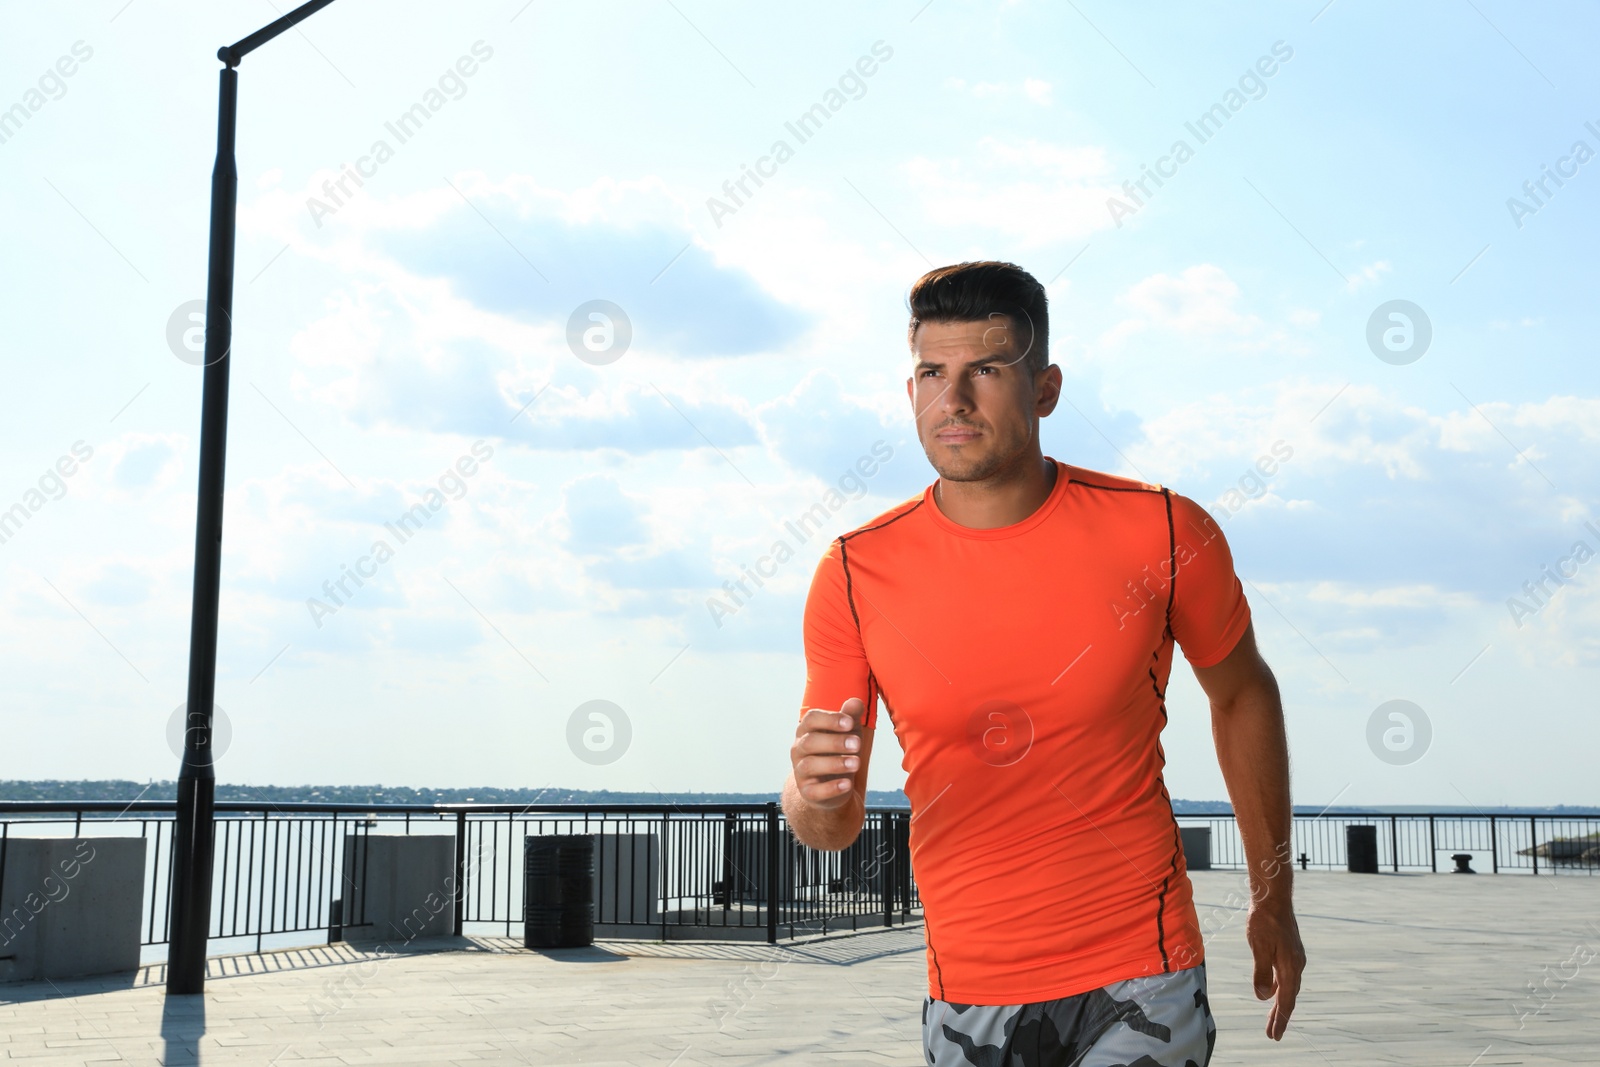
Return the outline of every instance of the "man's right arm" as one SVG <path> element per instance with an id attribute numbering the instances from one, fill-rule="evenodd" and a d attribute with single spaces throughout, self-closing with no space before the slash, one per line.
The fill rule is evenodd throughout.
<path id="1" fill-rule="evenodd" d="M 813 848 L 837 852 L 849 846 L 858 836 L 864 820 L 867 774 L 875 723 L 874 713 L 878 694 L 849 592 L 842 542 L 836 538 L 824 551 L 814 571 L 804 607 L 803 630 L 806 677 L 799 720 L 790 753 L 791 772 L 782 789 L 782 807 L 796 840 Z"/>
<path id="2" fill-rule="evenodd" d="M 783 785 L 782 808 L 795 838 L 809 847 L 825 851 L 842 851 L 856 840 L 864 823 L 867 776 L 875 729 L 859 725 L 863 706 L 859 698 L 846 699 L 840 711 L 851 719 L 850 728 L 840 728 L 841 714 L 810 708 L 798 727 L 791 751 L 792 772 Z M 850 740 L 857 741 L 859 748 L 849 748 Z M 848 762 L 852 757 L 858 762 L 853 769 Z M 849 790 L 840 789 L 840 782 L 850 785 Z"/>

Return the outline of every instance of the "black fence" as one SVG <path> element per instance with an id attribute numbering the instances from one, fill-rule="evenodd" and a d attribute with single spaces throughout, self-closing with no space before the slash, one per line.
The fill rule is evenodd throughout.
<path id="1" fill-rule="evenodd" d="M 558 804 L 541 807 L 217 803 L 210 939 L 221 942 L 313 934 L 303 942 L 339 939 L 341 927 L 362 924 L 363 900 L 344 885 L 347 863 L 363 864 L 368 835 L 449 835 L 455 840 L 454 931 L 511 936 L 523 925 L 523 842 L 531 835 L 589 834 L 595 837 L 596 937 L 766 940 L 906 923 L 920 918 L 922 905 L 910 864 L 910 812 L 903 808 L 872 808 L 855 843 L 841 852 L 817 851 L 796 841 L 777 803 L 679 806 Z M 1291 859 L 1303 869 L 1345 869 L 1347 826 L 1375 826 L 1381 868 L 1397 872 L 1450 870 L 1452 855 L 1466 852 L 1484 873 L 1568 874 L 1600 871 L 1600 818 L 1552 815 L 1326 814 L 1294 817 Z M 173 804 L 141 801 L 130 805 L 111 803 L 0 802 L 0 880 L 3 884 L 7 843 L 19 837 L 138 836 L 147 842 L 142 945 L 166 944 L 171 900 Z M 1232 815 L 1185 816 L 1177 819 L 1183 828 L 1209 827 L 1209 867 L 1243 870 L 1246 859 Z"/>
<path id="2" fill-rule="evenodd" d="M 795 841 L 776 803 L 662 808 L 637 805 L 598 807 L 566 805 L 537 809 L 442 806 L 437 818 L 453 822 L 458 852 L 458 881 L 467 888 L 458 901 L 458 929 L 464 932 L 498 925 L 507 936 L 523 921 L 522 842 L 529 835 L 595 834 L 595 881 L 599 893 L 593 926 L 597 937 L 776 939 L 909 921 L 921 908 L 909 864 L 909 810 L 870 808 L 857 841 L 840 853 L 814 850 Z"/>
<path id="3" fill-rule="evenodd" d="M 1296 815 L 1293 821 L 1290 860 L 1303 869 L 1346 869 L 1346 827 L 1371 826 L 1377 830 L 1379 868 L 1394 872 L 1451 871 L 1455 854 L 1468 854 L 1476 872 L 1537 874 L 1600 873 L 1600 816 L 1520 814 L 1398 813 Z M 1212 867 L 1243 870 L 1246 864 L 1237 825 L 1232 815 L 1192 816 L 1178 816 L 1180 827 L 1210 827 Z"/>
<path id="4" fill-rule="evenodd" d="M 254 939 L 256 949 L 278 935 L 317 934 L 316 940 L 337 940 L 343 927 L 364 924 L 364 895 L 345 883 L 347 864 L 365 864 L 369 835 L 453 835 L 456 861 L 454 931 L 511 935 L 523 926 L 523 842 L 529 835 L 595 835 L 596 937 L 766 940 L 908 922 L 920 917 L 921 904 L 909 868 L 909 810 L 870 809 L 857 841 L 841 852 L 815 851 L 795 841 L 777 804 L 678 806 L 561 804 L 536 808 L 472 804 L 422 806 L 217 802 L 210 940 Z M 172 802 L 0 803 L 0 885 L 4 878 L 7 844 L 18 837 L 141 837 L 147 842 L 141 945 L 167 943 L 171 904 L 174 824 Z"/>
<path id="5" fill-rule="evenodd" d="M 358 900 L 355 916 L 335 915 L 346 838 L 368 834 L 380 821 L 364 808 L 360 813 L 336 811 L 314 805 L 279 807 L 220 803 L 216 805 L 212 913 L 208 937 L 213 940 L 253 938 L 259 950 L 265 936 L 323 932 L 360 921 Z M 175 805 L 165 802 L 56 804 L 47 802 L 0 802 L 0 881 L 3 885 L 8 842 L 19 837 L 138 837 L 147 841 L 141 945 L 166 944 L 170 923 Z"/>

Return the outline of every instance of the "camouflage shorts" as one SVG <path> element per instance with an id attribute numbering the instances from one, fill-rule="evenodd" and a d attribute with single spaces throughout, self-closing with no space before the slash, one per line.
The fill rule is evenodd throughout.
<path id="1" fill-rule="evenodd" d="M 1097 990 L 1053 1000 L 1017 1005 L 968 1005 L 925 997 L 922 1020 L 924 1061 L 932 1067 L 1207 1067 L 1215 1041 L 1215 1028 L 1207 997 L 1204 964 L 1178 971 L 1115 982 Z"/>

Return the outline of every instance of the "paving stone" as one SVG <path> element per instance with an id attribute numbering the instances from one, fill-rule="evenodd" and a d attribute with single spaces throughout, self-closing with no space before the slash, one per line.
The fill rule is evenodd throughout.
<path id="1" fill-rule="evenodd" d="M 535 1064 L 676 1065 L 848 1064 L 911 1067 L 922 1064 L 920 1010 L 926 984 L 922 927 L 916 925 L 788 943 L 602 941 L 589 948 L 532 952 L 505 936 L 419 941 L 400 954 L 345 944 L 211 959 L 205 996 L 166 999 L 164 964 L 129 975 L 0 985 L 0 1064 L 254 1064 L 270 1067 Z M 1210 997 L 1220 1028 L 1214 1065 L 1405 1065 L 1596 1064 L 1600 1051 L 1600 877 L 1301 874 L 1295 891 L 1309 963 L 1291 1031 L 1280 1044 L 1263 1036 L 1267 1007 L 1251 995 L 1242 875 L 1216 871 L 1192 874 L 1207 945 Z"/>

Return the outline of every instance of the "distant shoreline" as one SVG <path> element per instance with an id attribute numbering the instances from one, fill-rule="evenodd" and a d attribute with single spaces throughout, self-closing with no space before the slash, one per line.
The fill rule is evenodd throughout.
<path id="1" fill-rule="evenodd" d="M 610 803 L 685 804 L 767 803 L 780 800 L 780 793 L 615 791 L 564 788 L 450 787 L 439 788 L 380 785 L 326 785 L 258 786 L 217 782 L 216 800 L 255 803 L 459 804 Z M 174 801 L 177 790 L 175 781 L 87 780 L 0 780 L 0 801 L 42 801 L 64 804 L 92 801 L 127 802 L 134 800 Z M 1294 815 L 1385 815 L 1428 814 L 1494 816 L 1560 815 L 1570 817 L 1600 816 L 1600 806 L 1557 805 L 1541 807 L 1517 806 L 1410 805 L 1344 806 L 1296 805 Z M 1173 799 L 1173 810 L 1178 816 L 1233 815 L 1229 802 Z M 868 790 L 868 807 L 909 807 L 909 801 L 901 790 Z"/>

